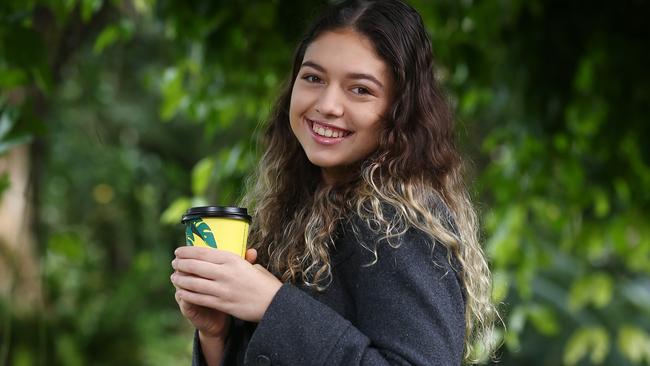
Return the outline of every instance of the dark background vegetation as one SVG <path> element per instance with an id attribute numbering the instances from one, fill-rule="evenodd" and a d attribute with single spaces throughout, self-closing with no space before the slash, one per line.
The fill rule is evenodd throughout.
<path id="1" fill-rule="evenodd" d="M 242 181 L 258 159 L 255 138 L 289 70 L 294 44 L 323 1 L 287 0 L 190 0 L 7 0 L 0 4 L 0 160 L 19 152 L 28 156 L 29 184 L 25 199 L 32 212 L 29 229 L 35 240 L 0 237 L 0 267 L 10 283 L 0 293 L 0 365 L 187 365 L 191 354 L 192 330 L 177 310 L 169 277 L 173 249 L 182 243 L 184 233 L 177 220 L 189 205 L 234 203 L 241 194 Z M 495 340 L 504 342 L 499 352 L 501 365 L 650 365 L 650 138 L 648 118 L 650 102 L 650 28 L 647 24 L 650 6 L 648 1 L 420 0 L 411 2 L 421 13 L 430 32 L 438 64 L 438 75 L 456 109 L 461 146 L 471 161 L 469 183 L 481 215 L 484 243 L 494 275 L 494 297 L 500 304 L 507 331 L 501 329 Z M 12 182 L 8 169 L 0 172 L 0 194 L 8 195 Z M 16 256 L 19 247 L 31 245 L 29 256 Z M 31 262 L 36 270 L 35 280 L 26 274 Z"/>

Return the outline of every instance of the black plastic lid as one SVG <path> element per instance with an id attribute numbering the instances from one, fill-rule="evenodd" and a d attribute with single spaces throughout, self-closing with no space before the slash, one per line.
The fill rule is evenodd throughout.
<path id="1" fill-rule="evenodd" d="M 203 206 L 199 207 L 195 207 L 188 209 L 182 217 L 181 223 L 191 220 L 203 217 L 224 217 L 244 220 L 250 223 L 252 219 L 248 214 L 246 208 L 223 206 Z"/>

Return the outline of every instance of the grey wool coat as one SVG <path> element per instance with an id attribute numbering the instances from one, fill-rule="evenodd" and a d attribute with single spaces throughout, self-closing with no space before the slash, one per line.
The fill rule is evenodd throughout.
<path id="1" fill-rule="evenodd" d="M 459 275 L 458 262 L 452 257 L 450 265 L 445 247 L 441 243 L 432 244 L 425 234 L 412 228 L 389 245 L 358 220 L 341 228 L 332 253 L 332 281 L 324 293 L 302 286 L 284 284 L 274 298 L 260 322 L 255 324 L 234 319 L 227 341 L 225 355 L 222 365 L 280 365 L 284 366 L 315 365 L 460 365 L 463 357 L 465 324 L 465 294 Z M 206 365 L 195 333 L 193 366 Z M 377 253 L 376 262 L 374 253 L 367 249 L 376 246 Z M 349 228 L 356 224 L 356 234 Z"/>

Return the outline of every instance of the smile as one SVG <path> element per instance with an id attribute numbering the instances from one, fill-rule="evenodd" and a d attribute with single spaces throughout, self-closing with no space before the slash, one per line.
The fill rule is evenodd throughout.
<path id="1" fill-rule="evenodd" d="M 312 132 L 317 135 L 327 138 L 340 138 L 345 137 L 351 134 L 352 132 L 347 130 L 341 129 L 335 127 L 324 125 L 312 120 L 308 119 L 307 120 L 311 127 Z"/>

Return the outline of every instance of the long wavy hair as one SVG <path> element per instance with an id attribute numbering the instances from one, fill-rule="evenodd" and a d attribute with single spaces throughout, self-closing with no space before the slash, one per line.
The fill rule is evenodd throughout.
<path id="1" fill-rule="evenodd" d="M 469 362 L 473 347 L 490 348 L 489 338 L 498 314 L 491 300 L 491 280 L 488 266 L 479 242 L 477 217 L 463 181 L 462 164 L 454 142 L 454 120 L 452 111 L 434 76 L 434 64 L 431 43 L 420 16 L 412 7 L 396 0 L 384 1 L 348 1 L 332 7 L 314 25 L 298 45 L 294 57 L 292 73 L 271 114 L 262 141 L 265 149 L 257 170 L 249 179 L 247 192 L 241 204 L 250 208 L 255 215 L 248 242 L 258 251 L 258 261 L 285 282 L 301 283 L 319 290 L 326 288 L 331 279 L 330 251 L 337 237 L 338 230 L 352 215 L 360 218 L 384 240 L 392 244 L 410 228 L 416 228 L 428 235 L 433 243 L 441 243 L 460 264 L 460 275 L 466 296 L 465 358 Z M 322 33 L 342 29 L 354 30 L 371 41 L 377 53 L 390 68 L 394 82 L 393 101 L 384 116 L 377 150 L 356 166 L 358 172 L 353 179 L 328 186 L 322 180 L 320 168 L 311 163 L 290 128 L 289 111 L 292 89 L 308 46 Z M 369 246 L 377 258 L 376 247 Z"/>

